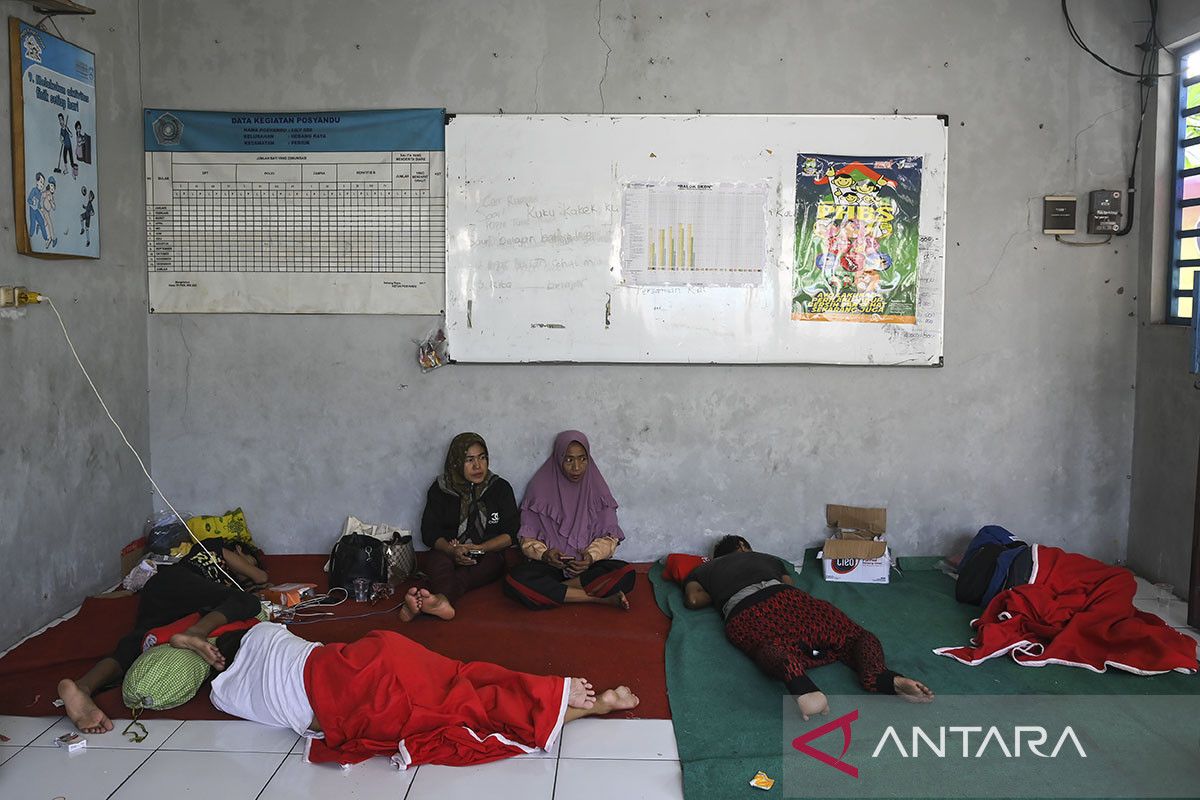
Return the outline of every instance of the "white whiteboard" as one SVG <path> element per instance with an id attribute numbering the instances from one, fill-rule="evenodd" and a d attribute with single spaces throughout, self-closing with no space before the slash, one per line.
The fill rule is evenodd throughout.
<path id="1" fill-rule="evenodd" d="M 938 366 L 942 356 L 947 155 L 947 127 L 936 116 L 699 115 L 695 116 L 457 115 L 446 128 L 447 207 L 446 319 L 451 358 L 463 362 L 819 363 Z M 812 321 L 791 318 L 798 153 L 886 154 L 922 158 L 915 320 L 912 324 Z M 680 181 L 748 187 L 765 185 L 766 266 L 741 285 L 648 285 L 623 274 L 622 203 L 631 184 Z M 681 260 L 692 237 L 679 230 Z"/>

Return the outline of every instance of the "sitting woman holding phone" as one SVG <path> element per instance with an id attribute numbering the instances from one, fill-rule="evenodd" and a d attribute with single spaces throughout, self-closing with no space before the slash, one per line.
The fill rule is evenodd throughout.
<path id="1" fill-rule="evenodd" d="M 503 551 L 513 544 L 519 523 L 519 514 L 511 484 L 490 471 L 487 447 L 483 437 L 468 431 L 453 438 L 447 454 L 443 472 L 429 488 L 421 523 L 421 537 L 429 550 L 423 567 L 429 579 L 427 588 L 409 589 L 399 615 L 406 623 L 422 612 L 448 621 L 455 616 L 454 603 L 466 592 L 497 580 L 503 573 L 505 563 Z"/>
<path id="2" fill-rule="evenodd" d="M 628 610 L 627 594 L 634 587 L 635 575 L 631 565 L 611 557 L 625 536 L 617 522 L 617 504 L 604 478 L 591 459 L 588 438 L 580 431 L 564 431 L 556 437 L 553 453 L 530 480 L 521 506 L 520 547 L 528 560 L 512 569 L 505 580 L 504 593 L 532 609 L 548 609 L 567 603 L 601 603 Z"/>

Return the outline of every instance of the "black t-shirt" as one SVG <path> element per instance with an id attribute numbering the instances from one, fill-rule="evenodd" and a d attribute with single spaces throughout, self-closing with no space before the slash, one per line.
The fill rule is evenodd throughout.
<path id="1" fill-rule="evenodd" d="M 763 553 L 751 552 L 734 552 L 711 560 L 697 567 L 689 574 L 685 583 L 695 581 L 710 595 L 715 608 L 721 610 L 733 595 L 750 585 L 770 580 L 779 580 L 787 571 L 778 557 Z"/>
<path id="2" fill-rule="evenodd" d="M 232 546 L 225 539 L 213 537 L 204 541 L 204 548 L 195 543 L 179 563 L 201 576 L 219 584 L 227 586 L 231 585 L 226 573 L 239 580 L 239 584 L 233 584 L 237 588 L 245 588 L 253 585 L 253 581 L 238 575 L 228 568 L 224 555 L 225 548 Z"/>
<path id="3" fill-rule="evenodd" d="M 421 522 L 421 536 L 427 547 L 433 548 L 437 539 L 444 538 L 448 541 L 457 538 L 463 543 L 479 544 L 501 534 L 515 537 L 520 525 L 520 515 L 511 485 L 505 480 L 497 476 L 477 500 L 484 506 L 485 523 L 481 532 L 475 518 L 469 519 L 465 534 L 459 535 L 460 498 L 443 491 L 436 480 L 430 486 Z"/>

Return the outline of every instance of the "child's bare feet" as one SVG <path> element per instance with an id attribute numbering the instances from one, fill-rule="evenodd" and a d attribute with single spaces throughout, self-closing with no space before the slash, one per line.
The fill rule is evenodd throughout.
<path id="1" fill-rule="evenodd" d="M 403 604 L 399 611 L 399 617 L 402 622 L 410 622 L 421 612 L 421 599 L 419 593 L 418 588 L 414 587 L 408 590 L 403 599 Z"/>
<path id="2" fill-rule="evenodd" d="M 58 683 L 58 695 L 63 702 L 66 714 L 81 732 L 89 734 L 101 734 L 113 730 L 113 722 L 96 705 L 89 694 L 80 689 L 74 680 L 64 679 Z"/>
<path id="3" fill-rule="evenodd" d="M 216 647 L 205 638 L 196 634 L 185 632 L 172 635 L 169 640 L 169 644 L 174 647 L 193 651 L 202 657 L 206 663 L 218 670 L 223 670 L 225 666 L 225 658 Z"/>
<path id="4" fill-rule="evenodd" d="M 802 717 L 806 722 L 811 717 L 819 714 L 827 715 L 829 711 L 827 696 L 819 690 L 799 695 L 795 698 Z"/>
<path id="5" fill-rule="evenodd" d="M 628 611 L 631 608 L 628 600 L 623 590 L 618 592 L 599 601 L 619 609 Z"/>
<path id="6" fill-rule="evenodd" d="M 582 678 L 568 678 L 571 682 L 568 699 L 568 706 L 575 708 L 588 709 L 592 708 L 595 702 L 595 692 L 591 683 Z"/>
<path id="7" fill-rule="evenodd" d="M 441 594 L 432 595 L 427 589 L 420 589 L 419 594 L 421 612 L 449 621 L 455 617 L 455 610 L 448 600 Z"/>
<path id="8" fill-rule="evenodd" d="M 900 676 L 896 676 L 893 683 L 895 693 L 910 702 L 919 703 L 928 703 L 934 699 L 934 693 L 926 686 L 920 682 L 910 678 Z"/>
<path id="9" fill-rule="evenodd" d="M 605 690 L 596 697 L 591 710 L 597 714 L 605 714 L 614 711 L 631 709 L 637 706 L 640 700 L 628 686 L 621 685 L 613 689 Z"/>

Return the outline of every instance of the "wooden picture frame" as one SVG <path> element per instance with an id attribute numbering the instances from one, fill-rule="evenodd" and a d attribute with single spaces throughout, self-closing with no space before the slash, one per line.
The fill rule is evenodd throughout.
<path id="1" fill-rule="evenodd" d="M 96 133 L 97 108 L 94 54 L 14 17 L 9 17 L 10 91 L 15 237 L 18 253 L 46 259 L 100 258 L 100 211 Z"/>

